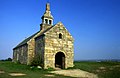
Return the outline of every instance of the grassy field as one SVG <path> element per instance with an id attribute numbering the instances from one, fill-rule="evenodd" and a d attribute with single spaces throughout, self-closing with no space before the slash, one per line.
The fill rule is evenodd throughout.
<path id="1" fill-rule="evenodd" d="M 120 78 L 120 62 L 75 62 L 75 65 L 74 69 L 79 69 L 83 70 L 97 74 L 99 78 Z"/>
<path id="2" fill-rule="evenodd" d="M 66 76 L 57 75 L 49 73 L 49 71 L 53 70 L 51 69 L 46 70 L 34 68 L 31 69 L 30 67 L 32 66 L 23 65 L 19 64 L 12 63 L 14 62 L 6 61 L 0 61 L 0 71 L 4 71 L 4 73 L 0 73 L 0 78 L 50 78 L 52 77 L 48 77 L 44 75 L 56 75 L 53 77 L 60 78 L 70 78 Z M 11 73 L 23 73 L 27 75 L 24 76 L 12 76 L 8 75 Z"/>
<path id="3" fill-rule="evenodd" d="M 59 75 L 54 74 L 50 74 L 49 71 L 51 71 L 50 69 L 46 70 L 40 69 L 42 70 L 35 68 L 31 69 L 30 66 L 18 64 L 13 63 L 9 61 L 0 61 L 0 71 L 4 71 L 4 73 L 0 73 L 0 78 L 48 78 L 46 77 L 50 78 L 52 78 L 44 75 L 54 75 L 55 78 L 70 78 L 70 77 Z M 69 69 L 79 69 L 83 70 L 97 74 L 99 78 L 120 78 L 120 61 L 119 63 L 117 62 L 75 62 L 74 64 L 76 65 L 72 68 Z M 21 77 L 15 76 L 16 77 L 8 75 L 11 73 L 23 73 L 27 75 L 23 76 L 19 76 Z"/>

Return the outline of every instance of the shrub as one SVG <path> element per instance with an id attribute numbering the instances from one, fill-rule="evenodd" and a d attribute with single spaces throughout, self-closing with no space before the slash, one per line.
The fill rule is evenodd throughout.
<path id="1" fill-rule="evenodd" d="M 3 59 L 0 61 L 12 61 L 12 58 L 8 58 L 7 59 Z"/>
<path id="2" fill-rule="evenodd" d="M 8 58 L 8 59 L 5 60 L 7 61 L 12 61 L 12 58 Z"/>
<path id="3" fill-rule="evenodd" d="M 41 66 L 42 61 L 41 60 L 40 54 L 37 54 L 33 59 L 31 63 L 31 66 Z"/>
<path id="4" fill-rule="evenodd" d="M 49 69 L 45 69 L 48 71 L 52 71 L 56 69 L 49 67 L 47 68 Z"/>

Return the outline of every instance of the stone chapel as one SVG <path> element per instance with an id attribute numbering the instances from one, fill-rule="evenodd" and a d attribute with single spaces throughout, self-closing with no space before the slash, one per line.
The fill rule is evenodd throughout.
<path id="1" fill-rule="evenodd" d="M 45 12 L 41 18 L 42 19 L 42 23 L 40 25 L 40 31 L 36 32 L 36 33 L 29 37 L 24 40 L 14 48 L 13 49 L 13 62 L 18 62 L 18 60 L 21 64 L 25 64 L 30 65 L 33 60 L 34 57 L 36 57 L 36 55 L 40 55 L 41 65 L 44 69 L 51 68 L 59 67 L 60 68 L 64 68 L 73 67 L 74 55 L 74 48 L 73 46 L 74 40 L 72 36 L 61 22 L 56 23 L 58 24 L 53 25 L 53 20 L 54 22 L 53 15 L 52 17 L 50 9 L 50 5 L 51 4 L 47 3 Z"/>

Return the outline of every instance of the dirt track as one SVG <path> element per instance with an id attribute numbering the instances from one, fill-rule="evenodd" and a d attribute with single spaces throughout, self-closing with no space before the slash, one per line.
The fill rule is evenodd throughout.
<path id="1" fill-rule="evenodd" d="M 53 73 L 61 75 L 74 77 L 81 78 L 97 78 L 99 77 L 95 74 L 91 73 L 78 69 L 74 69 L 72 70 L 60 70 L 52 71 L 49 73 Z"/>

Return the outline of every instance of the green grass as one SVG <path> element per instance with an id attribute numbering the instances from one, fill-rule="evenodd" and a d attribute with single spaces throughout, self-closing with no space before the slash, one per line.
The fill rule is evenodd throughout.
<path id="1" fill-rule="evenodd" d="M 97 74 L 99 78 L 120 78 L 120 62 L 75 62 L 74 64 L 76 65 L 71 69 L 79 69 L 87 71 L 93 73 Z"/>
<path id="2" fill-rule="evenodd" d="M 50 74 L 52 74 L 48 72 L 51 71 L 51 69 L 49 70 L 50 69 L 46 70 L 40 69 L 35 68 L 31 69 L 30 66 L 20 64 L 16 64 L 12 62 L 8 61 L 0 61 L 0 71 L 5 71 L 5 73 L 1 73 L 0 76 L 0 78 L 50 78 L 52 77 L 47 77 L 44 75 Z M 15 76 L 10 76 L 9 73 L 23 73 L 27 75 L 23 76 L 17 76 L 13 77 Z M 51 75 L 55 75 L 56 78 L 70 78 L 70 77 L 59 75 L 53 74 Z"/>
<path id="3" fill-rule="evenodd" d="M 40 69 L 42 70 L 35 68 L 31 69 L 30 66 L 18 64 L 13 63 L 9 61 L 0 61 L 0 71 L 5 71 L 5 73 L 1 73 L 0 76 L 0 78 L 48 78 L 44 75 L 50 74 L 49 71 L 50 71 L 53 69 L 47 70 Z M 76 65 L 72 68 L 68 68 L 71 69 L 79 69 L 87 71 L 93 73 L 97 74 L 99 78 L 120 78 L 120 62 L 75 62 L 74 64 Z M 14 77 L 9 75 L 9 73 L 13 73 L 14 72 L 23 73 L 27 75 L 24 76 L 22 76 L 18 77 L 19 76 Z M 70 78 L 70 77 L 59 75 L 53 74 L 51 75 L 55 75 L 55 77 L 53 78 Z M 50 78 L 52 77 L 47 77 Z"/>

